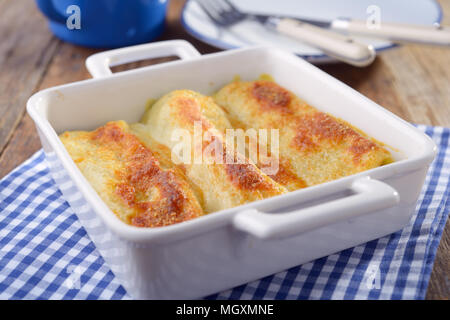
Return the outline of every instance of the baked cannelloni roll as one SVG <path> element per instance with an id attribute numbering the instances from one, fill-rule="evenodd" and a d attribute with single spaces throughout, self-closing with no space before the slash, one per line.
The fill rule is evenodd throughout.
<path id="1" fill-rule="evenodd" d="M 281 171 L 272 177 L 277 181 L 291 190 L 296 188 L 292 181 L 302 181 L 306 187 L 325 182 L 383 165 L 392 162 L 392 158 L 389 152 L 380 145 L 346 123 L 316 109 L 310 106 L 292 93 L 271 81 L 260 80 L 251 82 L 236 81 L 229 84 L 214 95 L 214 100 L 226 113 L 234 127 L 262 129 L 279 129 L 279 154 Z"/>
<path id="2" fill-rule="evenodd" d="M 172 160 L 176 162 L 182 162 L 187 177 L 203 191 L 203 209 L 207 212 L 212 212 L 240 205 L 249 202 L 285 193 L 287 190 L 258 169 L 258 167 L 233 147 L 228 144 L 223 134 L 227 128 L 232 128 L 223 111 L 214 103 L 213 99 L 189 90 L 178 90 L 170 93 L 161 98 L 147 111 L 142 120 L 152 138 L 165 145 L 172 150 Z"/>
<path id="3" fill-rule="evenodd" d="M 203 211 L 194 191 L 186 180 L 182 171 L 170 162 L 170 150 L 144 134 L 142 139 L 136 137 L 142 133 L 137 126 L 137 136 L 123 120 L 109 123 L 92 132 L 80 131 L 66 132 L 60 135 L 61 140 L 72 158 L 80 170 L 102 199 L 119 218 L 126 223 L 140 227 L 156 227 L 169 225 L 191 219 L 202 215 Z"/>

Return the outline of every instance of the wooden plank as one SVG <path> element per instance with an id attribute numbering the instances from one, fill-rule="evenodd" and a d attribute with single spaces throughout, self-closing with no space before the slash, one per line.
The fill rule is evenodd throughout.
<path id="1" fill-rule="evenodd" d="M 41 80 L 57 46 L 58 42 L 48 33 L 46 21 L 36 9 L 34 1 L 25 0 L 1 1 L 0 20 L 0 114 L 0 155 L 11 137 L 13 131 L 23 115 L 26 101 L 34 91 Z"/>
<path id="2" fill-rule="evenodd" d="M 395 80 L 392 84 L 398 96 L 403 102 L 402 106 L 407 115 L 406 120 L 418 123 L 433 125 L 450 126 L 450 85 L 450 68 L 445 68 L 442 66 L 450 66 L 450 55 L 448 49 L 409 46 L 401 49 L 396 52 L 386 52 L 384 59 L 391 70 L 395 70 Z"/>
<path id="3" fill-rule="evenodd" d="M 329 65 L 321 67 L 323 70 L 337 78 L 364 95 L 404 119 L 410 118 L 408 113 L 404 108 L 404 103 L 392 84 L 395 80 L 394 74 L 395 70 L 391 70 L 387 64 L 384 57 L 378 57 L 373 64 L 367 67 L 363 68 L 352 67 L 347 65 L 341 64 Z"/>
<path id="4" fill-rule="evenodd" d="M 432 272 L 428 286 L 427 291 L 426 299 L 430 299 L 449 300 L 450 298 L 450 220 L 447 220 L 443 235 L 442 236 L 434 263 Z"/>
<path id="5" fill-rule="evenodd" d="M 39 84 L 35 91 L 36 91 L 62 84 L 90 78 L 90 76 L 83 63 L 87 57 L 96 51 L 84 48 L 65 43 L 60 43 L 57 49 L 50 65 L 47 69 L 44 77 Z M 41 145 L 32 119 L 25 113 L 24 113 L 19 124 L 11 137 L 9 142 L 0 158 L 0 177 L 4 176 L 22 162 L 29 158 L 35 152 L 41 148 Z"/>

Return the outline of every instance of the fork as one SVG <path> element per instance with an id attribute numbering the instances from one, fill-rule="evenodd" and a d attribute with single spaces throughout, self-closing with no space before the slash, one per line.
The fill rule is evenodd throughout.
<path id="1" fill-rule="evenodd" d="M 347 36 L 330 31 L 324 29 L 305 22 L 289 18 L 281 18 L 274 16 L 249 14 L 241 12 L 228 0 L 195 0 L 211 20 L 217 25 L 224 28 L 230 27 L 245 20 L 252 20 L 257 21 L 270 29 L 275 30 L 280 33 L 291 37 L 321 50 L 329 56 L 352 65 L 359 66 L 366 66 L 373 62 L 375 56 L 375 52 L 372 46 L 358 42 Z"/>

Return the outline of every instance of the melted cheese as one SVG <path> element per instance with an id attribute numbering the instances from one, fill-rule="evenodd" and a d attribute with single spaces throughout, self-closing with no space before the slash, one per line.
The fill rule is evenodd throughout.
<path id="1" fill-rule="evenodd" d="M 203 191 L 204 207 L 205 212 L 213 212 L 284 193 L 288 191 L 259 170 L 260 169 L 243 155 L 233 151 L 224 139 L 223 132 L 231 126 L 224 112 L 214 103 L 213 99 L 189 90 L 177 90 L 166 95 L 153 105 L 143 117 L 142 122 L 147 125 L 148 134 L 156 140 L 171 149 L 175 147 L 178 141 L 171 136 L 178 129 L 182 129 L 191 136 L 190 162 L 184 164 L 187 177 Z M 209 130 L 214 136 L 208 141 L 195 141 L 195 127 L 196 123 L 204 133 Z M 222 152 L 219 159 L 223 162 L 217 161 L 216 154 L 205 152 L 212 141 L 217 144 Z M 195 152 L 202 154 L 202 163 L 195 163 Z M 242 163 L 229 163 L 228 159 L 240 159 Z"/>
<path id="2" fill-rule="evenodd" d="M 310 106 L 292 93 L 271 81 L 260 80 L 251 82 L 235 81 L 226 86 L 214 95 L 214 100 L 225 111 L 233 126 L 238 128 L 273 129 L 279 129 L 280 169 L 278 173 L 272 177 L 291 191 L 303 186 L 310 186 L 332 180 L 386 164 L 392 162 L 392 157 L 388 151 L 346 123 L 337 119 Z"/>
<path id="3" fill-rule="evenodd" d="M 202 215 L 270 197 L 356 173 L 392 162 L 391 154 L 379 144 L 345 122 L 317 110 L 269 79 L 264 78 L 253 82 L 235 81 L 224 87 L 213 97 L 207 97 L 189 90 L 176 90 L 164 96 L 147 109 L 140 123 L 129 125 L 123 121 L 110 122 L 92 132 L 80 131 L 65 132 L 60 137 L 73 160 L 102 199 L 119 218 L 126 223 L 141 227 L 157 227 L 182 222 Z M 270 154 L 271 146 L 258 145 L 258 158 L 255 163 L 248 159 L 245 154 L 237 152 L 225 137 L 226 129 L 279 129 L 278 171 L 268 176 L 260 169 L 267 160 L 262 156 L 276 157 Z M 180 164 L 180 154 L 172 153 L 181 143 L 190 161 Z M 180 139 L 180 128 L 188 139 Z"/>
<path id="4" fill-rule="evenodd" d="M 182 222 L 202 215 L 203 211 L 192 189 L 181 170 L 172 164 L 167 156 L 171 152 L 150 138 L 138 139 L 127 124 L 122 121 L 108 123 L 92 132 L 79 131 L 65 132 L 60 137 L 70 155 L 80 170 L 102 199 L 119 218 L 126 223 L 141 227 L 157 227 Z M 136 131 L 140 132 L 140 128 L 136 127 Z"/>

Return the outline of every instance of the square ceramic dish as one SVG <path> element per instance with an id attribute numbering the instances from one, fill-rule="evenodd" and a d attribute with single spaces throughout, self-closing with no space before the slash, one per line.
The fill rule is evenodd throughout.
<path id="1" fill-rule="evenodd" d="M 429 165 L 436 153 L 436 147 L 428 137 L 412 126 L 319 69 L 292 54 L 272 48 L 251 48 L 228 51 L 201 56 L 188 42 L 177 40 L 149 44 L 99 53 L 88 58 L 87 67 L 95 79 L 88 80 L 51 88 L 37 93 L 29 99 L 27 109 L 36 124 L 53 178 L 101 254 L 130 295 L 138 299 L 200 298 L 389 234 L 400 229 L 408 223 L 411 217 Z M 320 110 L 347 121 L 377 140 L 387 143 L 394 151 L 395 163 L 326 183 L 211 214 L 179 224 L 157 228 L 139 228 L 124 224 L 106 206 L 78 169 L 58 138 L 58 134 L 66 130 L 91 130 L 112 120 L 139 121 L 149 98 L 157 98 L 173 89 L 191 89 L 210 95 L 238 75 L 245 80 L 257 79 L 263 73 L 271 74 L 277 82 Z M 177 54 L 180 60 L 114 74 L 110 71 L 109 66 L 143 59 Z"/>

